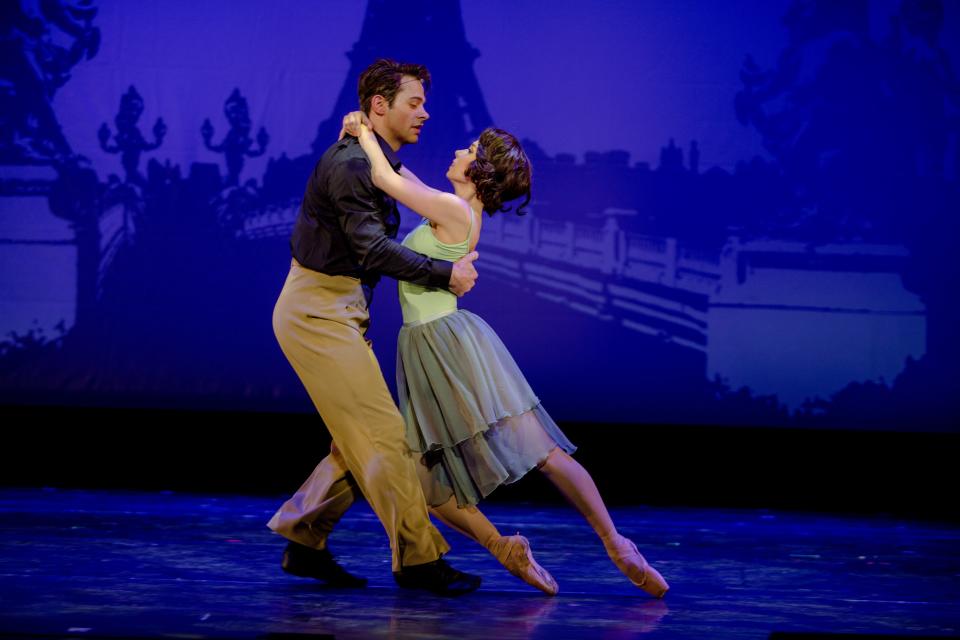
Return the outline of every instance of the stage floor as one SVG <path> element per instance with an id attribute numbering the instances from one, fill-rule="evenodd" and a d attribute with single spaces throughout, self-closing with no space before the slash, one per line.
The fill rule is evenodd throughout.
<path id="1" fill-rule="evenodd" d="M 572 509 L 561 505 L 488 504 L 484 510 L 505 535 L 518 531 L 530 539 L 537 558 L 558 579 L 561 594 L 551 599 L 514 578 L 476 544 L 440 526 L 453 548 L 448 558 L 455 567 L 481 574 L 485 583 L 475 594 L 451 599 L 397 589 L 392 580 L 386 536 L 366 504 L 355 505 L 332 538 L 330 547 L 347 568 L 371 580 L 363 590 L 327 589 L 312 581 L 284 575 L 278 566 L 284 542 L 264 525 L 285 496 L 257 497 L 39 489 L 0 489 L 0 637 L 108 637 L 251 638 L 299 634 L 305 637 L 508 639 L 519 638 L 767 638 L 772 631 L 947 636 L 960 633 L 960 526 L 883 518 L 734 510 L 630 507 L 611 510 L 620 531 L 632 538 L 672 585 L 665 601 L 655 601 L 631 585 L 609 561 L 594 534 Z"/>

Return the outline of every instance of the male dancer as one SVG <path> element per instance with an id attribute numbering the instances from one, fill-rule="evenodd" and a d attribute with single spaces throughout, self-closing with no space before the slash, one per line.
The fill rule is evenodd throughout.
<path id="1" fill-rule="evenodd" d="M 307 390 L 331 434 L 334 446 L 294 496 L 281 506 L 267 526 L 290 540 L 283 556 L 283 569 L 294 575 L 317 578 L 335 586 L 364 586 L 367 580 L 351 575 L 336 563 L 325 544 L 330 532 L 360 490 L 380 520 L 390 540 L 394 578 L 400 587 L 424 589 L 446 595 L 462 594 L 477 589 L 481 578 L 455 570 L 441 556 L 450 548 L 430 521 L 413 460 L 406 451 L 403 420 L 390 395 L 374 353 L 364 338 L 369 321 L 368 309 L 373 289 L 382 274 L 427 286 L 447 288 L 459 296 L 472 289 L 477 275 L 472 263 L 478 256 L 473 252 L 454 264 L 422 256 L 394 242 L 400 222 L 395 201 L 373 186 L 369 163 L 355 137 L 344 137 L 326 151 L 309 179 L 291 240 L 293 262 L 273 315 L 274 331 L 284 353 Z M 427 118 L 424 88 L 431 80 L 426 67 L 379 59 L 360 75 L 358 90 L 361 108 L 367 115 L 393 168 L 405 172 L 395 154 L 402 145 L 416 142 Z"/>

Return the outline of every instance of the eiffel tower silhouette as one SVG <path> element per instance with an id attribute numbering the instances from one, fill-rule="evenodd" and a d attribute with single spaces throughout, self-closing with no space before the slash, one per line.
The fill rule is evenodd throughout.
<path id="1" fill-rule="evenodd" d="M 481 131 L 492 123 L 473 69 L 473 63 L 481 53 L 467 42 L 459 0 L 412 0 L 400 3 L 389 0 L 369 0 L 359 39 L 346 55 L 350 61 L 350 68 L 331 115 L 319 127 L 313 146 L 314 155 L 318 156 L 336 140 L 344 114 L 358 109 L 357 84 L 361 72 L 377 58 L 384 57 L 427 65 L 432 77 L 432 88 L 427 95 L 427 109 L 431 116 L 418 143 L 405 148 L 402 155 L 403 161 L 411 161 L 418 174 L 430 177 L 438 186 L 455 149 L 467 146 Z"/>

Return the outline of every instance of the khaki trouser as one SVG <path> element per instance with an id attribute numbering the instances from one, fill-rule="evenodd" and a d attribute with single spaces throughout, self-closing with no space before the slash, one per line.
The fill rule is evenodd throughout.
<path id="1" fill-rule="evenodd" d="M 274 331 L 284 353 L 298 375 L 332 436 L 334 447 L 295 494 L 276 513 L 267 526 L 287 538 L 315 549 L 325 548 L 327 536 L 355 498 L 357 488 L 363 494 L 385 528 L 390 541 L 393 570 L 434 561 L 450 548 L 430 521 L 414 461 L 405 444 L 403 420 L 389 392 L 375 356 L 364 337 L 369 321 L 367 306 L 359 280 L 343 276 L 330 276 L 302 267 L 294 260 L 273 314 Z"/>

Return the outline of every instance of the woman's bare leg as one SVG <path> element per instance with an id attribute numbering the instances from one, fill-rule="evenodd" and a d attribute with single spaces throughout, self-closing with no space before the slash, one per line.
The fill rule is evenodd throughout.
<path id="1" fill-rule="evenodd" d="M 604 543 L 614 537 L 617 531 L 595 484 L 587 470 L 558 446 L 549 455 L 539 469 L 554 485 L 569 502 L 580 512 Z"/>
<path id="2" fill-rule="evenodd" d="M 534 560 L 527 538 L 519 535 L 502 536 L 496 528 L 476 506 L 458 507 L 454 497 L 443 504 L 429 509 L 431 513 L 444 524 L 473 540 L 491 552 L 512 574 L 531 585 L 551 595 L 555 595 L 559 589 L 553 577 Z"/>
<path id="3" fill-rule="evenodd" d="M 601 539 L 608 554 L 619 569 L 635 584 L 656 597 L 662 597 L 670 587 L 659 573 L 649 565 L 636 548 L 635 544 L 618 533 L 595 484 L 588 471 L 558 446 L 549 455 L 539 469 L 587 521 Z"/>
<path id="4" fill-rule="evenodd" d="M 478 543 L 489 550 L 496 539 L 502 537 L 496 528 L 476 506 L 458 507 L 455 497 L 451 497 L 447 502 L 439 506 L 430 507 L 430 511 L 435 517 L 446 525 Z"/>

